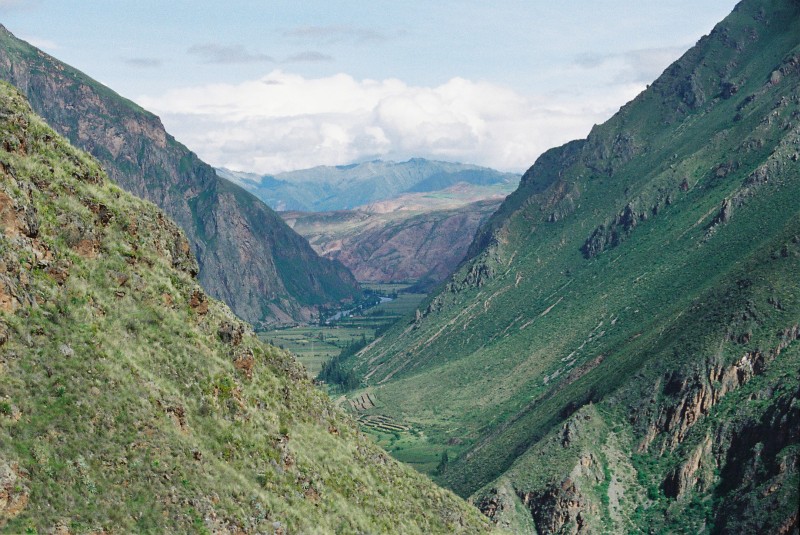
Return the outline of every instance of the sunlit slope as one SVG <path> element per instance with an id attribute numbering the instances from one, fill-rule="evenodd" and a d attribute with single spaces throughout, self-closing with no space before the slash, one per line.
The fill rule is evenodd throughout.
<path id="1" fill-rule="evenodd" d="M 284 533 L 485 532 L 487 523 L 473 507 L 392 459 L 357 432 L 354 424 L 305 378 L 305 373 L 289 354 L 262 343 L 226 306 L 206 296 L 194 278 L 198 270 L 185 235 L 160 210 L 112 185 L 95 160 L 74 148 L 32 113 L 22 96 L 10 86 L 0 82 L 0 490 L 0 531 L 7 533 L 65 532 L 182 533 Z"/>

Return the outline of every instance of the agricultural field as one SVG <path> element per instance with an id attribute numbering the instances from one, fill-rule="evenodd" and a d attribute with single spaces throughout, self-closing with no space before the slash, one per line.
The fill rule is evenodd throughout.
<path id="1" fill-rule="evenodd" d="M 404 316 L 412 314 L 419 306 L 426 296 L 424 293 L 399 293 L 396 299 L 382 303 L 363 312 L 365 317 L 383 317 L 392 319 L 392 323 Z"/>
<path id="2" fill-rule="evenodd" d="M 375 339 L 376 335 L 384 331 L 402 318 L 413 313 L 427 295 L 420 293 L 404 293 L 413 283 L 364 283 L 363 287 L 367 292 L 379 297 L 393 299 L 362 310 L 355 309 L 352 314 L 333 320 L 324 325 L 308 325 L 262 331 L 258 336 L 263 340 L 293 353 L 306 368 L 310 377 L 316 377 L 324 362 L 340 354 L 342 350 L 354 344 L 365 345 Z"/>
<path id="3" fill-rule="evenodd" d="M 386 450 L 391 452 L 394 457 L 412 466 L 417 470 L 427 474 L 435 479 L 441 468 L 442 456 L 457 458 L 466 448 L 461 440 L 451 440 L 449 444 L 442 446 L 441 437 L 437 436 L 430 440 L 428 434 L 417 427 L 406 421 L 402 421 L 386 414 L 384 405 L 375 398 L 370 396 L 368 405 L 357 407 L 351 405 L 362 431 L 369 436 L 379 445 Z M 370 395 L 364 393 L 361 398 Z"/>
<path id="4" fill-rule="evenodd" d="M 325 326 L 305 326 L 286 328 L 260 332 L 259 336 L 262 340 L 293 353 L 306 368 L 310 377 L 316 377 L 325 361 L 339 354 L 342 349 L 355 342 L 368 342 L 375 338 L 375 329 L 361 325 L 351 326 L 327 325 Z"/>
<path id="5" fill-rule="evenodd" d="M 451 459 L 457 459 L 467 448 L 466 443 L 460 439 L 446 438 L 442 430 L 453 423 L 449 417 L 436 417 L 418 422 L 416 418 L 412 421 L 403 420 L 394 417 L 384 404 L 378 400 L 375 407 L 362 411 L 356 411 L 356 417 L 362 431 L 369 436 L 379 445 L 397 459 L 412 466 L 417 470 L 426 474 L 436 480 L 438 475 L 438 468 L 444 453 Z"/>
<path id="6" fill-rule="evenodd" d="M 400 293 L 405 291 L 413 286 L 414 282 L 361 282 L 362 289 L 367 292 L 374 292 L 380 295 L 389 296 L 394 293 Z"/>

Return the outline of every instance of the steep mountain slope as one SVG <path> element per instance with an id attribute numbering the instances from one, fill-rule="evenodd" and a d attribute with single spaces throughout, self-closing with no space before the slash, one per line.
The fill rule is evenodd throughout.
<path id="1" fill-rule="evenodd" d="M 364 349 L 350 364 L 369 386 L 371 409 L 414 431 L 396 441 L 395 455 L 438 473 L 439 480 L 475 502 L 498 522 L 543 533 L 630 532 L 796 533 L 800 442 L 800 162 L 800 1 L 746 0 L 645 91 L 587 137 L 544 153 L 474 240 L 466 263 L 416 316 Z"/>
<path id="2" fill-rule="evenodd" d="M 0 77 L 18 87 L 29 99 L 34 109 L 60 133 L 97 158 L 113 180 L 130 192 L 156 203 L 184 229 L 200 264 L 199 281 L 211 295 L 228 303 L 237 315 L 251 323 L 308 319 L 316 305 L 332 303 L 358 295 L 357 283 L 342 265 L 318 257 L 304 239 L 289 229 L 275 213 L 246 191 L 218 177 L 213 169 L 164 131 L 159 119 L 95 81 L 13 36 L 0 26 Z"/>
<path id="3" fill-rule="evenodd" d="M 482 199 L 484 193 L 461 185 L 429 194 L 407 194 L 391 200 L 376 203 L 348 211 L 322 212 L 281 212 L 280 214 L 292 228 L 305 237 L 319 254 L 341 262 L 361 281 L 391 282 L 396 281 L 417 281 L 421 287 L 431 287 L 446 279 L 462 261 L 479 226 L 495 211 L 504 197 L 496 195 L 488 199 Z"/>
<path id="4" fill-rule="evenodd" d="M 493 186 L 497 191 L 508 194 L 515 188 L 519 180 L 519 175 L 503 173 L 487 168 L 471 165 L 428 160 L 421 158 L 414 158 L 406 162 L 376 161 L 334 167 L 322 166 L 261 177 L 250 173 L 243 173 L 222 169 L 216 170 L 221 176 L 235 182 L 252 192 L 276 210 L 291 211 L 322 212 L 351 209 L 378 201 L 392 199 L 404 193 L 432 192 L 446 189 L 457 184 L 469 184 L 477 186 Z"/>
<path id="5" fill-rule="evenodd" d="M 62 533 L 280 533 L 481 532 L 489 525 L 476 509 L 385 455 L 311 384 L 289 354 L 262 344 L 224 305 L 206 296 L 192 277 L 198 270 L 185 235 L 160 210 L 111 184 L 95 160 L 73 148 L 32 113 L 21 95 L 9 85 L 0 82 L 0 478 L 0 530 L 9 533 L 57 532 Z"/>

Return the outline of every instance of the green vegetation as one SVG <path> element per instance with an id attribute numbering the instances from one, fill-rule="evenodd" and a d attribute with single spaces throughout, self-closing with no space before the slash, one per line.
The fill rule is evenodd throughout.
<path id="1" fill-rule="evenodd" d="M 351 311 L 346 315 L 333 320 L 324 319 L 337 316 L 335 309 L 323 312 L 321 324 L 316 326 L 306 325 L 261 331 L 257 334 L 262 340 L 294 354 L 300 363 L 304 365 L 310 378 L 318 377 L 329 384 L 348 384 L 348 390 L 360 386 L 360 381 L 355 375 L 340 369 L 338 364 L 353 355 L 397 322 L 413 313 L 427 295 L 419 293 L 406 293 L 413 283 L 363 283 L 364 298 L 354 305 L 346 305 L 344 311 Z M 320 375 L 325 362 L 330 362 L 326 374 Z M 392 300 L 381 302 L 381 298 Z"/>
<path id="2" fill-rule="evenodd" d="M 384 302 L 372 308 L 365 312 L 364 318 L 370 320 L 385 320 L 386 324 L 393 324 L 401 319 L 413 314 L 419 307 L 428 294 L 414 292 L 403 292 L 397 293 L 397 297 L 389 302 Z"/>
<path id="3" fill-rule="evenodd" d="M 364 386 L 347 395 L 351 401 L 369 391 L 376 406 L 354 409 L 360 415 L 380 414 L 411 429 L 380 441 L 399 459 L 416 459 L 415 467 L 435 475 L 443 450 L 448 452 L 448 465 L 438 470 L 437 480 L 501 516 L 524 506 L 540 532 L 571 532 L 583 523 L 589 531 L 776 532 L 791 523 L 798 497 L 796 456 L 800 425 L 800 344 L 797 333 L 800 322 L 800 152 L 800 5 L 795 1 L 744 0 L 727 19 L 608 122 L 594 128 L 588 137 L 544 153 L 474 240 L 467 262 L 419 307 L 421 316 L 397 323 L 376 342 L 339 365 L 360 375 Z"/>
<path id="4" fill-rule="evenodd" d="M 370 292 L 389 297 L 396 297 L 398 293 L 405 292 L 415 285 L 413 282 L 361 282 L 362 289 L 367 293 L 371 293 Z"/>
<path id="5" fill-rule="evenodd" d="M 357 388 L 361 385 L 361 381 L 352 369 L 347 369 L 341 365 L 344 361 L 366 346 L 366 341 L 354 341 L 351 345 L 343 349 L 340 354 L 335 356 L 323 364 L 317 376 L 318 380 L 327 384 L 335 391 L 351 391 Z"/>
<path id="6" fill-rule="evenodd" d="M 31 112 L 21 95 L 6 84 L 0 84 L 0 427 L 0 529 L 7 533 L 68 532 L 183 533 L 251 532 L 256 533 L 439 533 L 487 531 L 488 523 L 473 507 L 388 457 L 313 385 L 288 353 L 260 342 L 224 305 L 206 296 L 192 276 L 198 270 L 184 234 L 154 206 L 130 195 L 108 181 L 95 160 L 71 147 Z"/>
<path id="7" fill-rule="evenodd" d="M 300 326 L 259 332 L 258 336 L 264 341 L 294 354 L 300 363 L 304 365 L 310 377 L 316 377 L 320 371 L 324 362 L 339 354 L 354 341 L 374 339 L 374 330 L 370 328 L 330 326 Z"/>
<path id="8" fill-rule="evenodd" d="M 376 296 L 393 299 L 361 310 L 361 315 L 346 316 L 335 321 L 336 329 L 350 329 L 362 334 L 357 338 L 351 338 L 349 342 L 341 348 L 339 354 L 324 362 L 316 378 L 328 385 L 334 391 L 351 391 L 361 386 L 361 378 L 349 367 L 344 364 L 353 357 L 377 337 L 381 335 L 389 328 L 411 314 L 425 297 L 425 294 L 413 293 L 404 293 L 402 289 L 408 287 L 403 284 L 385 284 L 365 289 L 367 299 Z"/>

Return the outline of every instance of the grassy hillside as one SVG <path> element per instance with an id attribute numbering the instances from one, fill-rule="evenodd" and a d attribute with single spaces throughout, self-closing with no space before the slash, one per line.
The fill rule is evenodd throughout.
<path id="1" fill-rule="evenodd" d="M 289 354 L 264 344 L 222 304 L 206 295 L 194 279 L 198 269 L 185 235 L 160 210 L 111 184 L 95 160 L 75 149 L 37 118 L 17 91 L 0 82 L 0 422 L 0 531 L 11 533 L 61 532 L 182 533 L 425 533 L 478 532 L 487 530 L 487 521 L 474 508 L 383 453 L 311 383 Z"/>
<path id="2" fill-rule="evenodd" d="M 200 268 L 198 279 L 208 293 L 227 303 L 238 316 L 251 323 L 291 323 L 310 319 L 318 305 L 336 305 L 342 300 L 357 298 L 361 294 L 356 281 L 343 265 L 318 256 L 303 238 L 293 231 L 268 206 L 240 187 L 218 177 L 214 170 L 165 131 L 160 119 L 82 73 L 16 38 L 0 25 L 0 77 L 18 87 L 29 99 L 34 110 L 47 120 L 54 129 L 97 158 L 111 179 L 128 191 L 155 203 L 180 225 L 188 237 Z"/>
<path id="3" fill-rule="evenodd" d="M 539 533 L 620 531 L 767 532 L 797 529 L 800 341 L 800 203 L 800 4 L 793 0 L 747 0 L 639 96 L 586 138 L 546 152 L 476 237 L 465 265 L 411 318 L 368 347 L 349 364 L 360 374 L 375 402 L 364 414 L 381 415 L 410 428 L 392 453 L 413 462 L 464 496 L 470 495 L 496 521 L 519 527 L 533 521 Z"/>

